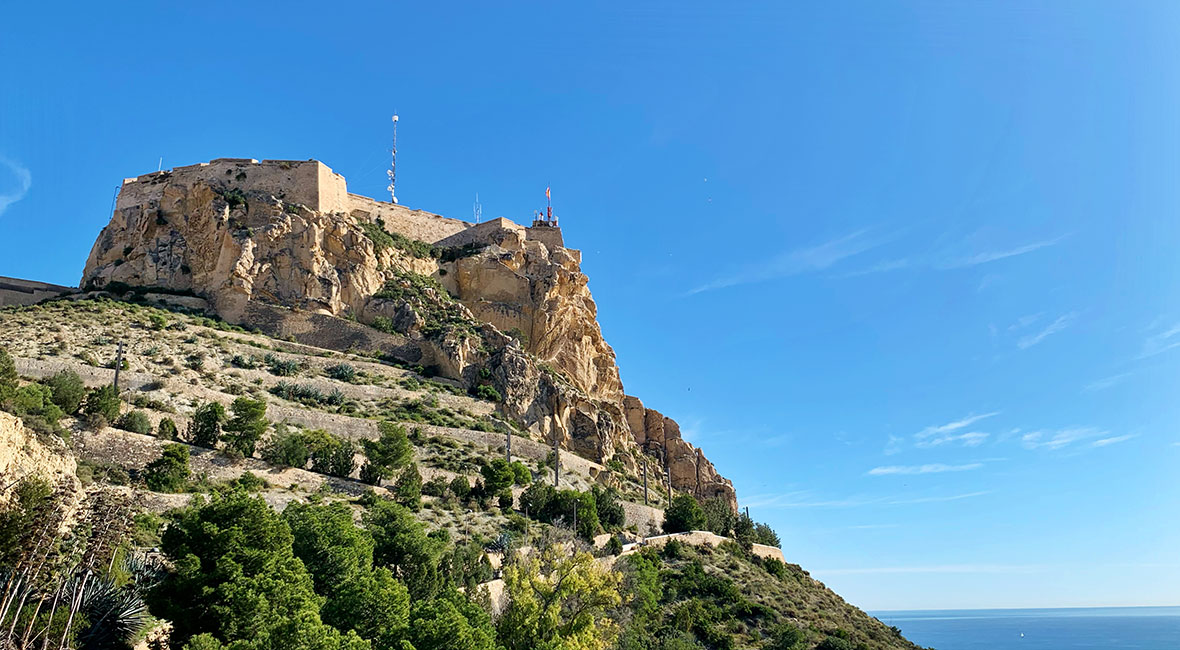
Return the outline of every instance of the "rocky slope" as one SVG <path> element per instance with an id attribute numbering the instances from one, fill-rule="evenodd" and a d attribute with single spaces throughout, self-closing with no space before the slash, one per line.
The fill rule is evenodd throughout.
<path id="1" fill-rule="evenodd" d="M 481 230 L 481 237 L 465 246 L 442 249 L 385 230 L 354 214 L 319 212 L 235 181 L 164 173 L 152 177 L 155 198 L 139 202 L 122 202 L 96 241 L 83 273 L 83 288 L 124 291 L 135 287 L 195 297 L 169 299 L 207 302 L 209 308 L 228 321 L 342 350 L 363 343 L 401 361 L 426 366 L 475 390 L 486 384 L 499 393 L 501 414 L 526 426 L 533 437 L 602 463 L 617 460 L 634 473 L 646 452 L 657 463 L 667 462 L 674 488 L 737 502 L 731 482 L 721 476 L 700 451 L 682 439 L 674 421 L 625 396 L 612 348 L 603 339 L 578 251 L 529 239 L 525 229 L 510 223 Z M 355 319 L 384 331 L 384 339 L 356 331 L 363 328 L 344 319 Z"/>

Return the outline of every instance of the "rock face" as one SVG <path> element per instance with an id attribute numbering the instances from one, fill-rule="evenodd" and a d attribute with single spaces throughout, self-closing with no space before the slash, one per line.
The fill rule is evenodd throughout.
<path id="1" fill-rule="evenodd" d="M 565 248 L 559 228 L 545 222 L 526 228 L 502 218 L 474 225 L 347 194 L 342 178 L 318 162 L 221 160 L 126 180 L 113 217 L 95 243 L 85 268 L 81 286 L 92 289 L 140 288 L 154 294 L 189 294 L 193 308 L 206 305 L 228 321 L 323 343 L 327 337 L 306 330 L 307 316 L 355 318 L 387 333 L 378 349 L 405 361 L 428 366 L 471 387 L 490 383 L 504 398 L 499 407 L 504 415 L 524 423 L 536 437 L 602 463 L 616 458 L 633 470 L 642 451 L 667 464 L 673 487 L 707 497 L 720 496 L 736 507 L 733 487 L 696 448 L 681 439 L 676 423 L 624 393 L 613 351 L 602 336 L 579 251 Z"/>
<path id="2" fill-rule="evenodd" d="M 81 497 L 81 485 L 76 476 L 76 461 L 63 449 L 50 448 L 41 442 L 33 432 L 27 429 L 18 417 L 0 411 L 0 481 L 0 506 L 8 499 L 10 483 L 28 477 L 38 477 L 63 490 L 64 494 L 70 495 L 70 509 L 76 506 Z"/>

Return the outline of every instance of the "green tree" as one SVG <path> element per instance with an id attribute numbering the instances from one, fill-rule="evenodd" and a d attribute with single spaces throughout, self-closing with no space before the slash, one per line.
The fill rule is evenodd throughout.
<path id="1" fill-rule="evenodd" d="M 619 592 L 622 575 L 600 566 L 588 552 L 570 552 L 566 544 L 552 543 L 539 548 L 527 557 L 518 557 L 504 569 L 505 593 L 509 602 L 497 625 L 499 641 L 509 650 L 531 650 L 535 648 L 550 650 L 603 650 L 612 644 L 618 629 L 606 613 L 621 603 Z"/>
<path id="2" fill-rule="evenodd" d="M 614 532 L 621 530 L 625 522 L 625 510 L 619 501 L 617 491 L 612 488 L 603 489 L 597 486 L 592 486 L 592 492 L 595 501 L 598 518 L 604 530 Z"/>
<path id="3" fill-rule="evenodd" d="M 183 490 L 190 475 L 189 463 L 190 457 L 189 449 L 185 445 L 179 444 L 168 444 L 161 449 L 161 456 L 147 465 L 144 472 L 144 481 L 150 489 L 157 492 L 179 492 Z"/>
<path id="4" fill-rule="evenodd" d="M 700 505 L 692 495 L 682 494 L 674 497 L 670 505 L 666 510 L 663 528 L 665 533 L 677 533 L 703 529 L 706 523 L 705 516 Z"/>
<path id="5" fill-rule="evenodd" d="M 48 378 L 45 382 L 52 392 L 52 401 L 67 414 L 72 415 L 78 411 L 86 395 L 86 389 L 81 378 L 75 371 L 63 370 Z"/>
<path id="6" fill-rule="evenodd" d="M 233 416 L 224 426 L 226 444 L 248 458 L 253 456 L 257 442 L 265 433 L 269 425 L 266 415 L 267 406 L 265 401 L 252 399 L 245 397 L 238 397 L 231 405 Z"/>
<path id="7" fill-rule="evenodd" d="M 169 418 L 164 418 L 159 421 L 157 432 L 157 437 L 163 440 L 175 440 L 178 435 L 178 430 L 174 421 Z"/>
<path id="8" fill-rule="evenodd" d="M 443 545 L 436 539 L 427 536 L 424 527 L 407 508 L 387 499 L 379 499 L 369 507 L 363 518 L 364 526 L 371 533 L 374 544 L 374 565 L 388 567 L 395 577 L 403 581 L 414 598 L 429 598 L 437 592 L 440 580 L 438 564 Z"/>
<path id="9" fill-rule="evenodd" d="M 342 439 L 323 430 L 318 429 L 304 432 L 303 436 L 308 448 L 312 470 L 321 473 L 344 478 L 350 476 L 355 467 L 355 445 L 350 441 Z"/>
<path id="10" fill-rule="evenodd" d="M 495 458 L 481 468 L 481 473 L 484 483 L 484 491 L 488 494 L 497 494 L 515 483 L 516 475 L 508 461 L 502 458 Z"/>
<path id="11" fill-rule="evenodd" d="M 402 472 L 395 483 L 393 492 L 396 502 L 414 511 L 420 511 L 423 482 L 416 463 L 411 463 Z"/>
<path id="12" fill-rule="evenodd" d="M 379 425 L 379 437 L 376 441 L 368 440 L 361 441 L 368 463 L 364 474 L 372 484 L 379 485 L 381 480 L 391 478 L 396 470 L 411 462 L 413 449 L 403 426 L 390 421 L 382 421 Z"/>
<path id="13" fill-rule="evenodd" d="M 462 594 L 454 590 L 450 590 L 438 598 L 418 601 L 414 605 L 409 632 L 409 639 L 415 650 L 497 650 L 495 631 L 486 612 Z"/>
<path id="14" fill-rule="evenodd" d="M 703 501 L 701 505 L 705 520 L 704 529 L 725 537 L 731 536 L 736 516 L 734 512 L 727 501 L 719 497 L 713 497 Z"/>
<path id="15" fill-rule="evenodd" d="M 274 432 L 261 451 L 261 457 L 270 464 L 300 468 L 305 468 L 310 457 L 310 452 L 307 437 L 300 431 L 289 427 L 283 423 L 275 425 Z"/>
<path id="16" fill-rule="evenodd" d="M 118 418 L 120 407 L 120 401 L 118 393 L 112 385 L 105 385 L 90 391 L 87 395 L 83 411 L 86 415 L 97 415 L 103 417 L 108 422 L 113 422 Z"/>
<path id="17" fill-rule="evenodd" d="M 780 539 L 776 532 L 768 525 L 763 523 L 756 523 L 754 529 L 753 539 L 755 543 L 776 547 L 780 547 Z"/>
<path id="18" fill-rule="evenodd" d="M 525 464 L 518 460 L 512 462 L 510 465 L 514 475 L 514 482 L 518 485 L 529 485 L 532 480 L 532 473 Z"/>
<path id="19" fill-rule="evenodd" d="M 197 408 L 188 427 L 187 436 L 189 442 L 194 445 L 209 448 L 216 448 L 221 437 L 222 427 L 226 416 L 224 407 L 219 402 L 209 402 Z"/>
<path id="20" fill-rule="evenodd" d="M 22 386 L 16 389 L 11 395 L 8 402 L 11 409 L 16 414 L 26 418 L 30 416 L 41 418 L 51 426 L 55 426 L 64 413 L 52 400 L 52 395 L 49 388 L 40 384 L 33 383 Z"/>
<path id="21" fill-rule="evenodd" d="M 0 572 L 10 568 L 27 550 L 25 544 L 37 529 L 36 522 L 44 519 L 47 509 L 52 506 L 53 489 L 49 483 L 41 478 L 34 477 L 21 479 L 8 494 L 10 498 L 0 509 Z"/>
<path id="22" fill-rule="evenodd" d="M 293 553 L 291 532 L 286 523 L 260 499 L 238 490 L 215 494 L 208 503 L 198 497 L 193 505 L 179 512 L 162 537 L 161 548 L 174 569 L 152 593 L 152 614 L 173 621 L 171 647 L 181 647 L 197 634 L 208 633 L 220 643 L 229 643 L 240 650 L 369 650 L 369 644 L 354 633 L 343 634 L 320 619 L 321 599 L 315 594 L 313 580 L 304 565 Z M 211 648 L 211 640 L 201 639 L 196 647 Z"/>

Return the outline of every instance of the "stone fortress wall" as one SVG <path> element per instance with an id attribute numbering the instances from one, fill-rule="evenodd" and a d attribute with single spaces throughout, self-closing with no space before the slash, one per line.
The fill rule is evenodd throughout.
<path id="1" fill-rule="evenodd" d="M 0 306 L 31 305 L 40 301 L 76 291 L 74 288 L 34 281 L 4 277 L 0 277 Z"/>
<path id="2" fill-rule="evenodd" d="M 125 179 L 117 199 L 116 210 L 139 206 L 147 208 L 159 205 L 165 188 L 171 182 L 192 183 L 202 181 L 214 186 L 269 193 L 287 203 L 301 204 L 320 213 L 346 213 L 361 221 L 375 223 L 380 219 L 388 230 L 428 243 L 449 246 L 488 241 L 494 232 L 516 229 L 524 239 L 543 242 L 548 248 L 563 247 L 560 229 L 556 227 L 522 227 L 502 217 L 476 224 L 349 193 L 345 178 L 320 161 L 262 160 L 239 158 L 219 158 L 206 163 L 185 166 Z"/>

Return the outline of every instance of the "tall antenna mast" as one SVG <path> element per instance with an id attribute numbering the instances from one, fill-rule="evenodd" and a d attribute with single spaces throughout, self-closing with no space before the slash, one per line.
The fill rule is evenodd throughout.
<path id="1" fill-rule="evenodd" d="M 474 220 L 476 224 L 480 223 L 482 214 L 482 207 L 479 201 L 478 192 L 475 198 L 475 203 L 473 204 L 473 208 Z"/>
<path id="2" fill-rule="evenodd" d="M 396 154 L 396 142 L 398 115 L 396 114 L 392 115 L 393 130 L 393 137 L 391 153 L 391 167 L 387 172 L 390 182 L 387 188 L 391 195 L 391 201 L 394 205 L 398 203 L 395 190 Z"/>

